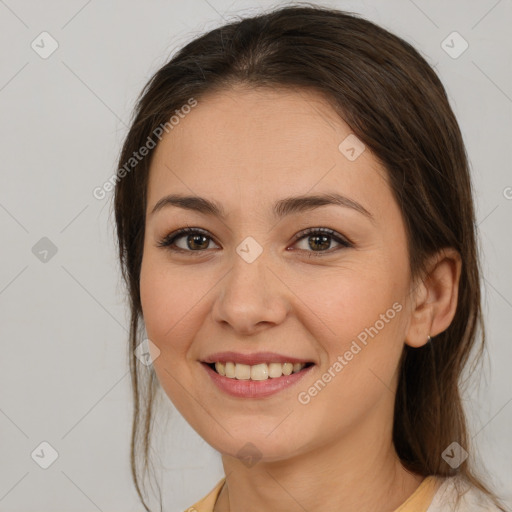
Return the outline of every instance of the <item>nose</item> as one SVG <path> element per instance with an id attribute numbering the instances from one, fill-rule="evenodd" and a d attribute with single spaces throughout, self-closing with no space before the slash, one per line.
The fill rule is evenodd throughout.
<path id="1" fill-rule="evenodd" d="M 238 333 L 248 335 L 256 333 L 262 330 L 282 323 L 290 310 L 290 302 L 287 295 L 288 290 L 283 281 L 278 278 L 276 270 L 269 267 L 267 259 L 262 255 L 250 263 L 235 254 L 233 258 L 233 264 L 231 269 L 220 283 L 212 311 L 214 321 L 221 323 L 224 327 L 229 326 Z"/>

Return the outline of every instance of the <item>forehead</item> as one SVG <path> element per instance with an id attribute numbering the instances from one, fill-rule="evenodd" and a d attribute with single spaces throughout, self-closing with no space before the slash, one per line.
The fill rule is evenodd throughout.
<path id="1" fill-rule="evenodd" d="M 348 125 L 335 112 L 331 104 L 318 92 L 306 89 L 260 87 L 255 89 L 244 86 L 235 86 L 228 89 L 207 94 L 199 99 L 197 106 L 181 120 L 178 126 L 172 130 L 173 137 L 169 137 L 171 146 L 180 145 L 183 150 L 206 147 L 217 155 L 226 158 L 230 156 L 235 160 L 243 159 L 247 155 L 253 156 L 258 151 L 261 166 L 267 162 L 267 158 L 274 162 L 292 156 L 307 156 L 314 159 L 316 153 L 326 151 L 330 148 L 337 151 L 340 137 L 348 135 L 351 131 Z"/>
<path id="2" fill-rule="evenodd" d="M 198 103 L 187 115 L 182 115 L 178 124 L 163 136 L 155 151 L 151 165 L 148 196 L 148 207 L 155 203 L 163 193 L 179 192 L 213 196 L 219 201 L 229 204 L 233 192 L 248 199 L 271 196 L 273 200 L 290 195 L 334 191 L 351 195 L 353 199 L 368 204 L 373 203 L 373 208 L 384 207 L 389 195 L 385 172 L 367 147 L 354 159 L 349 159 L 343 151 L 354 142 L 352 131 L 323 95 L 313 90 L 282 88 L 251 88 L 239 86 L 198 97 Z"/>

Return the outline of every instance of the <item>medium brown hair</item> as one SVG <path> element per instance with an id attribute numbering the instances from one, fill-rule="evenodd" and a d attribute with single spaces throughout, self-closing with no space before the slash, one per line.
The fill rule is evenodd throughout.
<path id="1" fill-rule="evenodd" d="M 461 396 L 462 374 L 474 348 L 479 361 L 484 348 L 485 336 L 481 307 L 480 274 L 472 189 L 467 156 L 460 130 L 441 81 L 428 63 L 409 43 L 356 14 L 303 3 L 284 7 L 260 15 L 231 22 L 190 41 L 151 77 L 139 96 L 131 125 L 120 154 L 118 169 L 122 168 L 155 131 L 193 97 L 200 103 L 205 94 L 235 86 L 310 88 L 323 95 L 356 135 L 373 153 L 387 172 L 391 189 L 405 221 L 411 274 L 413 278 L 425 276 L 427 258 L 443 248 L 452 247 L 460 253 L 462 261 L 456 312 L 450 326 L 420 349 L 404 345 L 395 405 L 393 439 L 397 453 L 406 468 L 422 475 L 448 476 L 458 474 L 490 496 L 501 510 L 505 510 L 475 471 L 470 458 L 453 470 L 442 458 L 443 452 L 454 440 L 472 454 Z M 145 226 L 146 196 L 152 150 L 132 171 L 118 174 L 114 197 L 115 215 L 122 274 L 128 289 L 131 314 L 129 354 L 134 404 L 131 445 L 132 475 L 141 501 L 149 511 L 141 493 L 137 456 L 141 447 L 147 471 L 154 400 L 158 382 L 153 368 L 146 369 L 138 361 L 134 353 L 142 338 L 142 315 L 139 285 Z M 482 336 L 477 343 L 477 330 Z"/>

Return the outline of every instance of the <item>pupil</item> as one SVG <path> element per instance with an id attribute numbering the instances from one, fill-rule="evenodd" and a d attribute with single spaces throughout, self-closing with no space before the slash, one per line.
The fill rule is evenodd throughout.
<path id="1" fill-rule="evenodd" d="M 198 248 L 202 249 L 206 248 L 208 245 L 207 237 L 203 235 L 190 235 L 187 241 L 190 241 L 191 237 L 193 239 L 193 243 L 194 243 L 199 239 L 203 239 L 203 244 Z M 188 245 L 190 249 L 193 249 L 195 247 L 192 247 L 190 243 Z"/>
<path id="2" fill-rule="evenodd" d="M 312 239 L 316 241 L 313 243 L 317 243 L 318 240 L 322 240 L 321 245 L 323 242 L 323 247 L 319 247 L 322 249 L 326 249 L 330 246 L 329 240 L 329 236 L 323 235 L 316 235 L 310 237 L 310 241 Z M 314 249 L 313 245 L 311 243 L 309 244 L 312 249 Z"/>

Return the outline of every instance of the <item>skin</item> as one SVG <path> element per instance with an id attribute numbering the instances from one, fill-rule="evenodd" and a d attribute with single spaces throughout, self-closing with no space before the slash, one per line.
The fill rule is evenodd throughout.
<path id="1" fill-rule="evenodd" d="M 321 95 L 307 90 L 255 89 L 240 86 L 208 95 L 157 145 L 151 165 L 148 188 L 146 226 L 140 284 L 143 312 L 148 338 L 160 351 L 153 364 L 162 388 L 191 426 L 221 454 L 227 481 L 215 505 L 215 512 L 288 511 L 393 511 L 415 491 L 424 478 L 404 470 L 392 444 L 392 426 L 398 362 L 405 343 L 418 348 L 450 325 L 456 308 L 460 263 L 458 253 L 449 249 L 432 257 L 428 279 L 413 281 L 410 274 L 405 227 L 402 215 L 389 187 L 386 173 L 368 147 L 352 162 L 337 147 L 352 132 Z M 272 351 L 315 361 L 315 367 L 300 383 L 261 400 L 229 397 L 214 386 L 199 360 L 224 349 L 243 352 Z M 297 394 L 313 385 L 350 347 L 358 334 L 374 324 L 397 302 L 403 307 L 308 404 L 298 403 Z M 330 205 L 276 219 L 271 215 L 274 202 L 285 197 L 336 191 L 358 202 L 372 214 L 373 221 L 352 208 Z M 170 206 L 150 214 L 158 200 L 170 193 L 192 194 L 218 201 L 226 211 L 225 219 Z M 163 237 L 185 226 L 205 229 L 210 239 L 196 241 L 186 234 L 175 243 L 189 253 L 175 253 L 157 244 Z M 344 247 L 331 237 L 324 247 L 310 235 L 295 242 L 293 235 L 310 228 L 327 227 L 352 241 L 353 247 Z M 235 250 L 248 235 L 254 238 L 264 250 L 256 260 L 248 264 Z M 248 441 L 255 445 L 262 458 L 251 467 L 235 455 Z"/>

